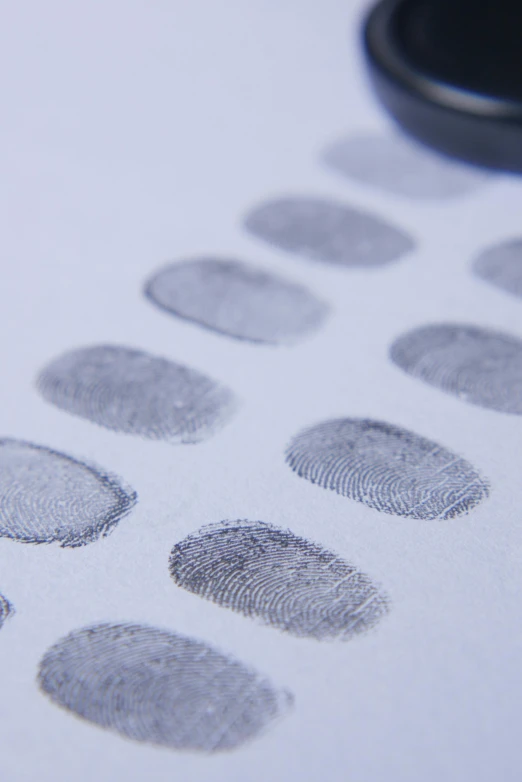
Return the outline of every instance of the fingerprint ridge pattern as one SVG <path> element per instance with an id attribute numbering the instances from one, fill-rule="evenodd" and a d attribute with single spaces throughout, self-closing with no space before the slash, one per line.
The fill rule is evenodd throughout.
<path id="1" fill-rule="evenodd" d="M 477 277 L 503 291 L 517 297 L 522 297 L 522 238 L 516 238 L 496 244 L 484 250 L 475 260 L 473 264 L 473 272 Z"/>
<path id="2" fill-rule="evenodd" d="M 418 200 L 454 198 L 475 190 L 487 182 L 490 175 L 465 164 L 448 159 L 398 135 L 380 135 L 366 133 L 343 138 L 332 143 L 323 151 L 322 161 L 331 170 L 345 177 L 391 194 Z"/>
<path id="3" fill-rule="evenodd" d="M 293 196 L 280 198 L 265 202 L 251 210 L 244 219 L 244 227 L 253 236 L 282 250 L 309 260 L 339 267 L 359 267 L 366 268 L 379 267 L 396 261 L 414 249 L 416 243 L 408 234 L 373 215 L 331 200 L 314 197 Z"/>
<path id="4" fill-rule="evenodd" d="M 388 612 L 388 598 L 367 576 L 352 565 L 321 546 L 284 529 L 260 521 L 236 520 L 207 525 L 174 546 L 169 563 L 171 576 L 177 585 L 205 599 L 295 636 L 320 640 L 347 640 L 373 627 Z"/>
<path id="5" fill-rule="evenodd" d="M 97 466 L 82 462 L 70 456 L 43 446 L 19 440 L 5 438 L 0 440 L 0 536 L 21 542 L 38 544 L 57 542 L 63 547 L 76 547 L 85 545 L 108 535 L 121 520 L 128 515 L 137 502 L 137 493 L 117 477 Z"/>
<path id="6" fill-rule="evenodd" d="M 237 402 L 231 391 L 198 371 L 139 350 L 113 345 L 101 345 L 70 351 L 57 358 L 45 367 L 37 378 L 37 387 L 44 399 L 60 409 L 113 431 L 176 444 L 196 443 L 208 438 L 228 422 L 237 409 Z"/>
<path id="7" fill-rule="evenodd" d="M 11 617 L 14 613 L 14 608 L 4 596 L 0 593 L 0 630 L 7 619 Z"/>
<path id="8" fill-rule="evenodd" d="M 381 421 L 347 418 L 330 420 L 305 429 L 292 439 L 286 451 L 286 461 L 295 473 L 311 482 L 385 513 L 421 520 L 448 520 L 467 513 L 489 495 L 489 485 L 467 461 L 435 443 L 412 432 Z"/>
<path id="9" fill-rule="evenodd" d="M 396 339 L 390 349 L 390 357 L 393 363 L 409 375 L 423 381 L 427 384 L 469 403 L 488 409 L 509 414 L 522 415 L 522 340 L 510 335 L 490 329 L 466 324 L 443 323 L 423 326 L 410 331 Z"/>
<path id="10" fill-rule="evenodd" d="M 190 750 L 208 753 L 234 749 L 263 731 L 272 721 L 286 714 L 293 704 L 293 697 L 285 690 L 278 689 L 252 669 L 203 642 L 147 625 L 103 623 L 72 632 L 49 649 L 40 663 L 38 681 L 40 688 L 52 701 L 82 718 L 133 740 L 180 750 Z"/>
<path id="11" fill-rule="evenodd" d="M 234 259 L 203 257 L 167 265 L 155 273 L 146 283 L 144 294 L 157 307 L 168 313 L 216 333 L 248 342 L 273 345 L 291 344 L 302 339 L 322 325 L 330 308 L 303 286 L 269 272 Z"/>

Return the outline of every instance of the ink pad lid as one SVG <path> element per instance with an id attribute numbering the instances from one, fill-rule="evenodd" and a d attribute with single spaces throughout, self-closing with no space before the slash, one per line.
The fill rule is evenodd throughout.
<path id="1" fill-rule="evenodd" d="M 373 85 L 384 107 L 405 130 L 420 141 L 448 155 L 485 167 L 522 173 L 522 3 L 517 0 L 381 0 L 367 16 L 364 26 L 364 49 Z"/>

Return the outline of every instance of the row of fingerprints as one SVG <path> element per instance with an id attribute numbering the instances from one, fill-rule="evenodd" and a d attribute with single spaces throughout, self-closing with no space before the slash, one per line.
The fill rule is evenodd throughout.
<path id="1" fill-rule="evenodd" d="M 42 658 L 38 676 L 40 688 L 57 704 L 90 721 L 132 739 L 175 748 L 211 752 L 238 747 L 288 711 L 294 697 L 241 662 L 200 641 L 144 625 L 104 623 L 75 631 L 56 643 Z M 242 519 L 209 524 L 174 545 L 167 565 L 174 585 L 284 633 L 319 641 L 346 641 L 378 624 L 391 605 L 386 592 L 359 568 L 318 544 L 269 523 Z M 348 417 L 320 422 L 297 433 L 286 446 L 285 462 L 297 476 L 383 513 L 418 520 L 447 520 L 465 514 L 489 496 L 489 482 L 466 460 L 418 434 L 384 421 Z M 141 351 L 118 345 L 97 345 L 73 350 L 51 361 L 38 375 L 36 385 L 44 399 L 61 409 L 115 432 L 178 444 L 204 441 L 227 423 L 240 407 L 234 393 L 197 370 Z M 125 482 L 98 466 L 31 442 L 0 439 L 0 536 L 24 543 L 56 543 L 65 548 L 83 546 L 111 533 L 136 505 L 138 495 Z M 272 345 L 291 343 L 318 329 L 329 315 L 329 306 L 300 284 L 235 259 L 205 257 L 181 261 L 160 270 L 145 284 L 146 297 L 165 312 L 229 337 Z M 404 372 L 469 403 L 505 413 L 521 414 L 522 342 L 514 337 L 476 326 L 443 323 L 423 326 L 398 337 L 389 348 L 390 359 Z M 341 267 L 377 267 L 396 261 L 416 247 L 409 234 L 368 213 L 331 201 L 299 196 L 270 201 L 249 212 L 243 224 L 252 235 L 298 257 Z M 328 148 L 323 159 L 331 168 L 362 183 L 410 198 L 446 198 L 470 192 L 489 177 L 445 162 L 399 139 L 364 136 L 344 140 Z M 522 295 L 522 241 L 512 241 L 487 249 L 474 262 L 478 276 L 516 295 Z M 15 609 L 0 596 L 0 627 Z"/>

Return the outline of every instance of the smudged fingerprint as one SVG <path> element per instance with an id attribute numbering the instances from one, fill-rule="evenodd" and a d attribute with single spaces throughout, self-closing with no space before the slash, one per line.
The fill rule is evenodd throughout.
<path id="1" fill-rule="evenodd" d="M 415 199 L 444 199 L 466 194 L 479 188 L 489 180 L 490 176 L 471 167 L 445 158 L 410 140 L 397 135 L 383 136 L 375 134 L 364 134 L 341 139 L 328 147 L 324 152 L 322 158 L 325 164 L 334 171 L 346 177 L 386 192 Z"/>
<path id="2" fill-rule="evenodd" d="M 329 309 L 305 288 L 273 274 L 232 259 L 201 258 L 170 265 L 159 271 L 148 283 L 145 291 L 148 298 L 158 306 L 170 313 L 231 337 L 261 343 L 278 344 L 297 341 L 321 325 Z"/>
<path id="3" fill-rule="evenodd" d="M 390 356 L 393 362 L 406 373 L 432 386 L 472 404 L 500 412 L 522 415 L 522 341 L 512 336 L 485 328 L 454 324 L 439 324 L 417 328 L 398 338 L 391 347 Z"/>
<path id="4" fill-rule="evenodd" d="M 54 645 L 41 660 L 38 678 L 40 687 L 54 702 L 88 721 L 117 732 L 128 738 L 176 749 L 212 752 L 234 749 L 255 736 L 276 718 L 285 714 L 292 703 L 292 697 L 287 691 L 275 689 L 270 682 L 241 663 L 217 651 L 205 643 L 152 627 L 134 624 L 100 624 L 73 632 Z"/>
<path id="5" fill-rule="evenodd" d="M 206 599 L 296 636 L 324 640 L 348 640 L 374 626 L 388 610 L 388 601 L 368 577 L 352 565 L 320 546 L 290 532 L 259 521 L 238 520 L 209 525 L 184 539 L 173 548 L 169 565 L 171 575 L 177 585 Z"/>
<path id="6" fill-rule="evenodd" d="M 322 263 L 344 267 L 378 267 L 398 260 L 415 247 L 415 243 L 409 235 L 377 217 L 329 200 L 295 196 L 268 201 L 253 209 L 246 217 L 244 223 L 245 229 L 258 238 L 282 250 Z"/>
<path id="7" fill-rule="evenodd" d="M 14 609 L 4 596 L 0 594 L 0 629 L 1 629 L 6 620 L 14 613 Z"/>
<path id="8" fill-rule="evenodd" d="M 330 489 L 379 511 L 420 520 L 451 519 L 468 512 L 489 495 L 488 485 L 468 462 L 435 443 L 407 430 L 375 420 L 347 418 L 327 421 L 302 431 L 290 443 L 286 452 L 287 464 L 300 476 L 326 489 Z"/>
<path id="9" fill-rule="evenodd" d="M 39 375 L 37 387 L 46 400 L 63 410 L 117 432 L 141 436 L 153 440 L 163 440 L 173 443 L 195 443 L 206 439 L 229 420 L 236 407 L 233 394 L 226 388 L 193 369 L 140 351 L 118 346 L 101 345 L 71 351 L 52 361 Z"/>
<path id="10" fill-rule="evenodd" d="M 63 547 L 83 546 L 107 535 L 136 504 L 137 496 L 133 490 L 123 485 L 121 481 L 97 467 L 85 464 L 71 457 L 44 447 L 17 440 L 3 439 L 0 443 L 0 536 L 26 543 L 46 543 L 57 542 Z"/>
<path id="11" fill-rule="evenodd" d="M 481 253 L 476 259 L 473 266 L 474 273 L 481 279 L 506 292 L 522 298 L 522 239 L 516 239 L 494 245 Z"/>

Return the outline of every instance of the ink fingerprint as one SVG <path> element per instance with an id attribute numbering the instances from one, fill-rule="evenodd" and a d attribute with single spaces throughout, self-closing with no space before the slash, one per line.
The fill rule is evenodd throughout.
<path id="1" fill-rule="evenodd" d="M 202 258 L 186 262 L 173 264 L 159 271 L 146 285 L 146 295 L 155 304 L 170 313 L 227 336 L 259 343 L 277 344 L 297 341 L 319 327 L 325 319 L 328 308 L 305 288 L 267 272 L 234 260 L 223 260 L 211 258 Z"/>
<path id="2" fill-rule="evenodd" d="M 246 217 L 244 223 L 246 230 L 258 238 L 280 249 L 307 259 L 342 267 L 378 267 L 398 260 L 414 248 L 415 243 L 411 237 L 397 228 L 386 223 L 380 218 L 335 202 L 318 198 L 288 197 L 266 202 L 252 210 Z"/>
<path id="3" fill-rule="evenodd" d="M 136 493 L 114 477 L 98 468 L 78 461 L 66 455 L 41 446 L 16 440 L 6 439 L 0 441 L 0 536 L 26 543 L 46 543 L 57 542 L 63 547 L 78 547 L 95 541 L 102 536 L 106 536 L 136 504 Z"/>
<path id="4" fill-rule="evenodd" d="M 522 411 L 522 341 L 512 336 L 485 328 L 465 325 L 443 324 L 422 327 L 409 332 L 396 340 L 391 347 L 390 354 L 392 361 L 406 373 L 432 386 L 472 404 L 500 412 L 521 415 Z"/>
<path id="5" fill-rule="evenodd" d="M 183 540 L 173 548 L 170 560 L 170 573 L 177 585 L 206 599 L 296 636 L 324 640 L 347 640 L 375 625 L 388 610 L 388 601 L 368 577 L 353 566 L 322 547 L 290 532 L 262 522 L 239 520 L 206 526 Z"/>
<path id="6" fill-rule="evenodd" d="M 522 297 L 522 239 L 508 241 L 492 246 L 481 253 L 475 261 L 473 268 L 474 273 L 480 278 L 498 288 L 517 297 Z"/>
<path id="7" fill-rule="evenodd" d="M 55 703 L 91 722 L 134 740 L 182 750 L 195 750 L 209 753 L 236 748 L 255 736 L 276 718 L 287 713 L 293 698 L 285 691 L 278 690 L 254 671 L 203 643 L 177 634 L 146 626 L 131 624 L 100 624 L 73 632 L 54 645 L 41 660 L 38 679 L 40 687 Z"/>
<path id="8" fill-rule="evenodd" d="M 6 620 L 14 613 L 14 610 L 10 603 L 0 593 L 0 629 L 1 629 Z"/>
<path id="9" fill-rule="evenodd" d="M 479 188 L 488 181 L 488 175 L 476 170 L 472 167 L 445 158 L 401 136 L 383 136 L 375 134 L 366 134 L 344 138 L 332 144 L 324 151 L 322 159 L 329 168 L 345 177 L 391 194 L 417 199 L 445 199 L 467 194 Z"/>
<path id="10" fill-rule="evenodd" d="M 451 519 L 466 513 L 489 495 L 488 483 L 481 478 L 468 462 L 435 443 L 407 430 L 378 421 L 363 419 L 338 419 L 324 422 L 301 432 L 291 442 L 286 451 L 287 464 L 300 476 L 326 489 L 330 489 L 379 511 L 420 520 Z"/>
<path id="11" fill-rule="evenodd" d="M 75 350 L 62 355 L 44 368 L 36 382 L 44 399 L 65 411 L 117 432 L 176 443 L 196 443 L 209 437 L 229 419 L 235 407 L 233 394 L 227 389 L 195 370 L 143 352 L 123 347 L 103 345 Z"/>

